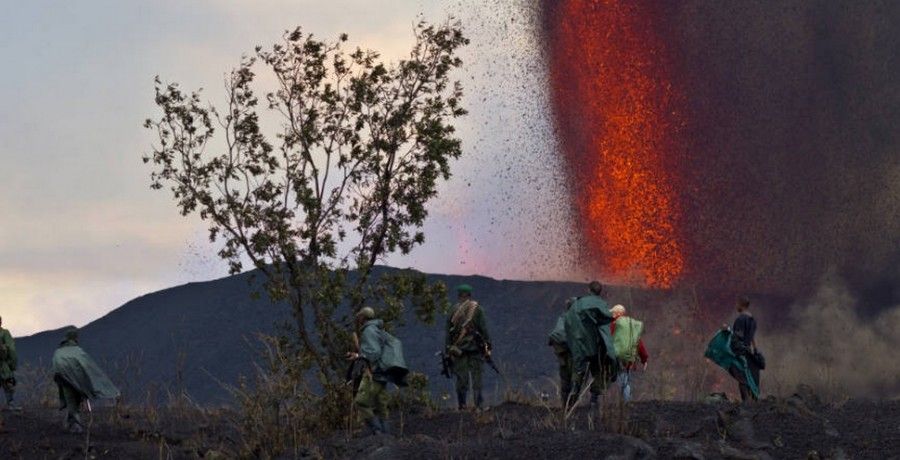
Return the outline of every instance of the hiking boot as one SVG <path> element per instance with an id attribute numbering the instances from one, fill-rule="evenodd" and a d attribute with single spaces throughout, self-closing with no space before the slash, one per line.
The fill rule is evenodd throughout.
<path id="1" fill-rule="evenodd" d="M 7 403 L 4 410 L 16 412 L 21 412 L 22 408 L 16 404 L 12 395 L 9 395 L 7 399 Z"/>
<path id="2" fill-rule="evenodd" d="M 570 396 L 570 391 L 562 390 L 560 392 L 560 398 L 561 406 L 565 408 L 567 406 Z"/>
<path id="3" fill-rule="evenodd" d="M 457 392 L 458 408 L 459 411 L 464 411 L 466 408 L 467 397 L 467 393 L 464 391 L 460 392 Z"/>
<path id="4" fill-rule="evenodd" d="M 371 435 L 378 435 L 384 433 L 384 426 L 382 421 L 379 416 L 374 416 L 366 421 L 366 425 L 371 431 Z"/>
<path id="5" fill-rule="evenodd" d="M 476 410 L 482 409 L 481 408 L 483 404 L 483 399 L 481 391 L 476 390 L 474 394 L 474 400 Z"/>
<path id="6" fill-rule="evenodd" d="M 592 394 L 590 398 L 589 409 L 589 414 L 592 416 L 596 415 L 599 411 L 599 402 L 598 395 Z"/>

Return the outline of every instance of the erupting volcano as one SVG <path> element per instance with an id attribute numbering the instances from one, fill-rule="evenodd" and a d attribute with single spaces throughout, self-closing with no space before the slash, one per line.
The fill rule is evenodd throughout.
<path id="1" fill-rule="evenodd" d="M 838 273 L 864 291 L 876 293 L 876 304 L 893 305 L 900 300 L 893 287 L 898 283 L 900 216 L 899 124 L 896 46 L 900 37 L 886 17 L 900 17 L 900 8 L 861 2 L 851 8 L 718 2 L 653 2 L 646 0 L 549 0 L 542 3 L 542 37 L 557 143 L 563 163 L 583 267 L 613 282 L 663 287 L 686 283 L 740 292 L 753 291 L 798 295 L 813 292 L 825 273 Z"/>
<path id="2" fill-rule="evenodd" d="M 545 3 L 545 31 L 548 44 L 551 92 L 560 144 L 569 172 L 571 195 L 583 248 L 582 255 L 586 264 L 611 280 L 669 288 L 685 271 L 685 247 L 680 230 L 680 212 L 672 166 L 680 150 L 679 130 L 683 123 L 680 103 L 682 96 L 670 78 L 671 72 L 664 40 L 655 34 L 655 12 L 644 2 L 609 0 L 564 0 Z"/>

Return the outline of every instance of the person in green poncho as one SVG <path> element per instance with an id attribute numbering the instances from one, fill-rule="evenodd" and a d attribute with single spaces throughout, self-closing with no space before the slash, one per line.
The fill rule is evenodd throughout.
<path id="1" fill-rule="evenodd" d="M 383 329 L 383 320 L 375 318 L 375 310 L 369 307 L 364 307 L 357 313 L 356 318 L 360 330 L 358 351 L 346 354 L 349 361 L 362 362 L 362 377 L 353 402 L 362 418 L 373 434 L 388 434 L 387 415 L 387 384 L 392 383 L 400 387 L 406 386 L 405 377 L 409 372 L 403 355 L 401 342 Z"/>
<path id="2" fill-rule="evenodd" d="M 108 399 L 117 399 L 120 395 L 119 390 L 86 352 L 78 344 L 78 329 L 71 328 L 65 333 L 65 337 L 55 352 L 52 358 L 52 370 L 53 378 L 58 387 L 61 409 L 66 409 L 67 413 L 64 426 L 69 432 L 80 433 L 84 428 L 81 417 L 81 407 L 85 400 Z"/>
<path id="3" fill-rule="evenodd" d="M 456 390 L 459 410 L 465 410 L 470 379 L 473 392 L 475 408 L 480 409 L 483 403 L 482 390 L 482 370 L 485 359 L 492 351 L 492 344 L 487 327 L 486 316 L 482 307 L 472 297 L 472 287 L 464 284 L 457 287 L 459 302 L 454 306 L 446 325 L 446 353 L 450 356 L 452 363 L 452 371 L 456 378 Z"/>
<path id="4" fill-rule="evenodd" d="M 725 323 L 720 330 L 710 341 L 704 356 L 725 370 L 738 382 L 742 402 L 755 401 L 759 398 L 759 371 L 765 368 L 765 360 L 761 354 L 756 348 L 755 336 L 756 332 L 756 322 L 749 313 L 749 300 L 742 297 L 737 301 L 737 308 L 739 315 L 731 329 Z"/>
<path id="5" fill-rule="evenodd" d="M 599 396 L 617 377 L 617 357 L 610 331 L 610 324 L 613 320 L 606 301 L 600 297 L 603 287 L 597 280 L 588 284 L 590 294 L 577 299 L 565 315 L 564 324 L 567 344 L 572 355 L 573 371 L 573 386 L 567 407 L 576 403 L 589 372 L 594 379 L 590 387 L 590 401 L 592 409 L 597 409 Z"/>
<path id="6" fill-rule="evenodd" d="M 11 410 L 21 410 L 14 402 L 15 387 L 16 385 L 15 373 L 18 363 L 14 340 L 10 332 L 6 329 L 2 328 L 2 318 L 0 318 L 0 384 L 6 396 L 7 408 Z"/>
<path id="7" fill-rule="evenodd" d="M 744 358 L 749 375 L 756 387 L 756 392 L 751 390 L 747 375 L 739 365 L 732 366 L 727 370 L 738 383 L 740 396 L 744 402 L 758 399 L 760 383 L 760 371 L 764 365 L 760 360 L 755 339 L 757 328 L 757 322 L 750 312 L 750 301 L 745 297 L 740 297 L 735 304 L 738 314 L 731 329 L 733 333 L 731 344 L 732 349 L 737 356 Z"/>
<path id="8" fill-rule="evenodd" d="M 566 342 L 565 325 L 565 311 L 558 318 L 554 327 L 551 331 L 548 337 L 548 345 L 552 347 L 557 358 L 559 368 L 560 384 L 560 394 L 561 404 L 565 406 L 572 388 L 572 355 Z M 565 305 L 565 309 L 567 312 L 577 298 L 573 297 L 566 300 Z"/>

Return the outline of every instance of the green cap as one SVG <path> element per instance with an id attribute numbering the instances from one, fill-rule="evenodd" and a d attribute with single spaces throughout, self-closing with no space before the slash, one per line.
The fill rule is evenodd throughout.
<path id="1" fill-rule="evenodd" d="M 456 290 L 460 293 L 472 293 L 473 289 L 470 285 L 466 284 L 462 284 L 458 286 L 457 286 Z"/>
<path id="2" fill-rule="evenodd" d="M 70 341 L 77 341 L 78 339 L 78 329 L 74 328 L 71 328 L 65 331 L 65 340 Z"/>

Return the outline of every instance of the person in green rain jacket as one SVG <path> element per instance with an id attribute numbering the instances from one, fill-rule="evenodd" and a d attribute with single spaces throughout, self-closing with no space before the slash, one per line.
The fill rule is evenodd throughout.
<path id="1" fill-rule="evenodd" d="M 590 400 L 592 408 L 596 408 L 599 396 L 617 376 L 617 358 L 610 331 L 610 323 L 614 320 L 606 302 L 600 295 L 602 291 L 602 284 L 596 281 L 589 283 L 590 294 L 577 298 L 565 315 L 564 324 L 567 344 L 572 355 L 573 375 L 573 386 L 568 405 L 575 404 L 588 373 L 592 374 L 593 380 L 590 389 Z"/>
<path id="2" fill-rule="evenodd" d="M 566 342 L 565 323 L 565 315 L 577 298 L 573 297 L 566 300 L 565 305 L 566 312 L 561 313 L 554 327 L 551 331 L 548 337 L 548 345 L 552 347 L 557 358 L 559 367 L 560 387 L 560 394 L 561 404 L 565 406 L 572 388 L 572 355 Z"/>
<path id="3" fill-rule="evenodd" d="M 363 420 L 374 434 L 385 434 L 389 432 L 387 422 L 387 384 L 392 383 L 400 387 L 406 386 L 405 378 L 409 372 L 404 357 L 400 340 L 383 330 L 382 319 L 376 319 L 374 309 L 364 306 L 357 315 L 357 322 L 361 324 L 361 331 L 359 337 L 359 350 L 348 354 L 349 360 L 363 360 L 365 364 L 361 381 L 355 397 L 354 402 Z"/>
<path id="4" fill-rule="evenodd" d="M 472 297 L 472 287 L 464 284 L 457 287 L 459 301 L 453 308 L 452 312 L 447 321 L 445 346 L 452 363 L 452 370 L 456 380 L 457 401 L 459 410 L 464 410 L 467 402 L 467 395 L 470 383 L 473 390 L 475 408 L 481 408 L 483 403 L 482 390 L 482 370 L 485 359 L 492 352 L 492 344 L 487 327 L 486 317 L 483 308 Z"/>
<path id="5" fill-rule="evenodd" d="M 14 340 L 10 332 L 6 329 L 2 328 L 2 318 L 0 318 L 0 385 L 6 394 L 7 408 L 14 410 L 20 410 L 14 403 L 15 385 L 16 387 L 15 373 L 18 363 Z"/>
<path id="6" fill-rule="evenodd" d="M 81 405 L 85 400 L 108 399 L 117 399 L 120 395 L 120 391 L 87 353 L 78 344 L 78 330 L 73 328 L 67 331 L 64 339 L 52 356 L 52 372 L 54 380 L 58 386 L 61 408 L 67 410 L 67 416 L 65 422 L 65 428 L 71 432 L 78 433 L 83 432 L 83 426 L 81 418 Z"/>

